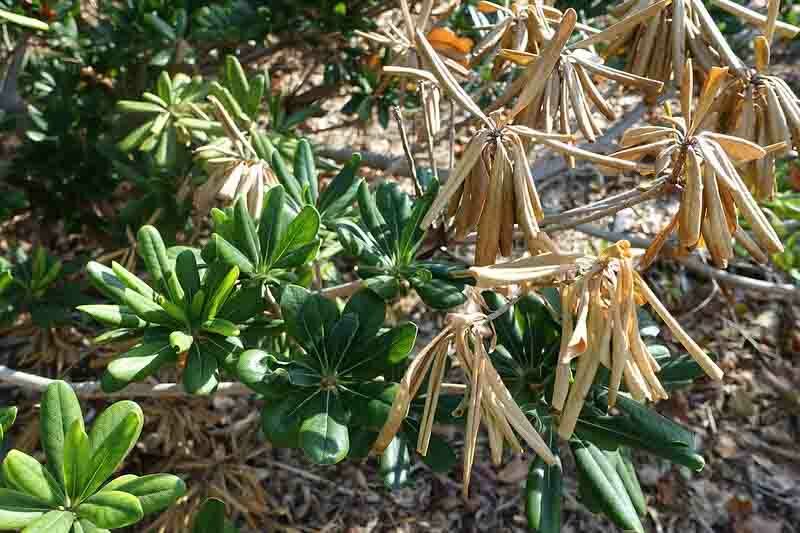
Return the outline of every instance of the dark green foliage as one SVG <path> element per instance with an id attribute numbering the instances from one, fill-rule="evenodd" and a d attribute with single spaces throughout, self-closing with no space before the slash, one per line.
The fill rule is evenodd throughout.
<path id="1" fill-rule="evenodd" d="M 283 289 L 280 304 L 288 335 L 295 344 L 288 354 L 272 354 L 259 350 L 246 351 L 238 360 L 239 377 L 249 386 L 266 397 L 267 404 L 262 413 L 264 434 L 276 445 L 301 448 L 309 459 L 319 464 L 334 464 L 345 458 L 349 452 L 351 428 L 379 427 L 388 402 L 384 394 L 393 384 L 376 379 L 387 374 L 391 367 L 404 361 L 413 347 L 416 336 L 416 325 L 406 324 L 389 329 L 382 327 L 386 309 L 383 301 L 372 291 L 362 290 L 351 297 L 341 312 L 332 301 L 292 284 Z M 366 425 L 364 418 L 376 417 Z"/>
<path id="2" fill-rule="evenodd" d="M 337 230 L 340 242 L 347 252 L 360 261 L 358 272 L 366 281 L 367 286 L 389 301 L 399 293 L 401 284 L 406 283 L 413 287 L 426 304 L 437 309 L 448 309 L 464 303 L 464 282 L 454 277 L 451 273 L 463 267 L 445 262 L 420 260 L 419 254 L 425 234 L 418 226 L 429 208 L 438 190 L 438 185 L 435 181 L 426 191 L 424 195 L 414 201 L 393 182 L 382 182 L 373 195 L 363 181 L 358 189 L 358 201 L 362 223 L 343 221 L 338 224 Z"/>

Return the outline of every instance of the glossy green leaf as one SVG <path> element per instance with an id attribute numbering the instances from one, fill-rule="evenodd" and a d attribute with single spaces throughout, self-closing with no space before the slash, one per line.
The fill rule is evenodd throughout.
<path id="1" fill-rule="evenodd" d="M 294 175 L 302 189 L 308 187 L 311 202 L 316 204 L 318 196 L 317 172 L 313 152 L 310 144 L 307 139 L 301 139 L 297 146 L 294 163 Z"/>
<path id="2" fill-rule="evenodd" d="M 126 492 L 116 491 L 101 491 L 84 500 L 76 509 L 78 516 L 88 520 L 100 528 L 112 529 L 125 527 L 139 522 L 144 516 L 142 505 L 137 497 Z"/>
<path id="3" fill-rule="evenodd" d="M 96 320 L 107 326 L 129 328 L 140 328 L 145 326 L 146 322 L 140 318 L 129 309 L 116 305 L 83 305 L 76 308 L 80 311 L 87 314 Z"/>
<path id="4" fill-rule="evenodd" d="M 210 498 L 205 501 L 194 519 L 192 533 L 217 533 L 224 532 L 225 528 L 225 505 L 221 500 L 214 498 Z"/>
<path id="5" fill-rule="evenodd" d="M 253 265 L 258 265 L 261 260 L 261 252 L 260 243 L 255 224 L 247 208 L 247 198 L 243 194 L 236 202 L 234 208 L 234 224 L 236 235 L 236 241 L 242 246 L 241 250 L 248 258 Z"/>
<path id="6" fill-rule="evenodd" d="M 262 428 L 267 439 L 276 446 L 293 448 L 299 446 L 299 435 L 303 412 L 302 408 L 306 399 L 306 394 L 293 393 L 275 402 L 268 402 L 262 410 L 261 415 Z"/>
<path id="7" fill-rule="evenodd" d="M 191 302 L 195 294 L 200 290 L 201 284 L 200 276 L 197 262 L 197 258 L 194 252 L 190 250 L 184 250 L 177 255 L 175 265 L 175 269 L 178 280 L 185 292 L 187 301 Z"/>
<path id="8" fill-rule="evenodd" d="M 65 490 L 71 501 L 75 501 L 82 493 L 86 479 L 84 472 L 91 459 L 91 447 L 88 436 L 83 427 L 83 424 L 79 421 L 75 421 L 72 425 L 66 437 L 64 448 Z"/>
<path id="9" fill-rule="evenodd" d="M 61 510 L 53 510 L 48 512 L 30 524 L 22 530 L 22 533 L 69 533 L 71 527 L 76 517 L 72 512 Z"/>
<path id="10" fill-rule="evenodd" d="M 182 479 L 170 474 L 153 474 L 140 477 L 116 486 L 114 490 L 130 494 L 138 498 L 145 516 L 166 509 L 186 493 L 186 486 Z"/>
<path id="11" fill-rule="evenodd" d="M 605 453 L 611 463 L 615 465 L 616 470 L 622 481 L 636 511 L 640 517 L 646 516 L 647 508 L 646 500 L 639 483 L 637 475 L 628 450 L 623 448 L 615 452 L 606 451 Z"/>
<path id="12" fill-rule="evenodd" d="M 201 348 L 199 344 L 193 344 L 188 357 L 182 380 L 186 391 L 193 394 L 204 395 L 209 394 L 215 390 L 219 382 L 218 375 L 218 362 L 216 357 Z"/>
<path id="13" fill-rule="evenodd" d="M 321 215 L 324 219 L 333 218 L 342 214 L 355 200 L 361 179 L 356 174 L 361 163 L 361 158 L 360 154 L 354 154 L 337 175 L 331 181 L 325 189 L 319 194 L 318 205 Z"/>
<path id="14" fill-rule="evenodd" d="M 260 284 L 246 286 L 248 285 L 241 286 L 234 290 L 218 313 L 218 317 L 229 321 L 235 324 L 242 324 L 253 318 L 257 318 L 267 309 L 267 300 L 262 294 L 262 288 Z"/>
<path id="15" fill-rule="evenodd" d="M 274 263 L 276 258 L 276 250 L 282 235 L 284 234 L 288 220 L 284 213 L 285 197 L 285 192 L 283 186 L 275 186 L 267 192 L 258 230 L 259 232 L 260 247 L 264 255 L 265 261 L 268 265 Z"/>
<path id="16" fill-rule="evenodd" d="M 383 254 L 391 256 L 396 252 L 395 247 L 390 239 L 388 226 L 386 221 L 380 212 L 371 193 L 366 182 L 362 181 L 359 187 L 357 195 L 362 220 L 380 248 Z"/>
<path id="17" fill-rule="evenodd" d="M 46 503 L 49 507 L 54 508 L 64 503 L 64 495 L 58 483 L 46 469 L 34 458 L 18 450 L 11 450 L 5 458 L 2 464 L 2 478 L 5 486 L 9 488 L 26 494 Z"/>
<path id="18" fill-rule="evenodd" d="M 238 267 L 241 272 L 250 274 L 255 271 L 255 266 L 245 254 L 218 233 L 212 235 L 210 242 L 206 245 L 213 251 L 213 257 L 218 258 L 225 263 L 229 265 Z"/>
<path id="19" fill-rule="evenodd" d="M 617 473 L 615 468 L 600 449 L 591 443 L 574 440 L 571 444 L 577 467 L 584 477 L 585 483 L 581 485 L 581 493 L 592 492 L 592 498 L 600 505 L 607 516 L 619 527 L 625 530 L 643 533 L 644 529 L 622 481 Z"/>
<path id="20" fill-rule="evenodd" d="M 136 403 L 127 400 L 114 403 L 96 418 L 89 433 L 89 439 L 92 453 L 90 461 L 84 473 L 84 479 L 81 500 L 95 493 L 105 482 L 108 477 L 119 468 L 138 439 L 143 425 L 143 414 L 141 409 Z"/>
<path id="21" fill-rule="evenodd" d="M 271 166 L 281 184 L 291 198 L 299 205 L 303 205 L 302 188 L 297 180 L 289 171 L 283 158 L 277 150 L 272 155 Z"/>
<path id="22" fill-rule="evenodd" d="M 316 412 L 305 418 L 300 426 L 299 435 L 299 444 L 308 458 L 317 464 L 324 465 L 336 464 L 346 457 L 349 449 L 349 435 L 347 427 L 341 418 L 339 401 L 334 392 L 326 391 L 317 395 L 312 401 L 316 406 Z"/>
<path id="23" fill-rule="evenodd" d="M 0 19 L 4 19 L 14 24 L 35 30 L 48 31 L 50 28 L 48 24 L 44 22 L 34 18 L 21 15 L 2 9 L 0 9 Z"/>
<path id="24" fill-rule="evenodd" d="M 362 340 L 370 339 L 376 335 L 383 325 L 385 318 L 386 310 L 386 306 L 384 302 L 374 291 L 367 289 L 363 289 L 358 291 L 350 297 L 346 304 L 342 313 L 343 315 L 352 314 L 358 316 L 358 330 L 357 339 Z"/>
<path id="25" fill-rule="evenodd" d="M 529 528 L 540 533 L 557 533 L 561 531 L 562 515 L 562 472 L 557 465 L 548 465 L 537 455 L 531 463 L 525 489 L 525 498 L 526 512 Z M 549 448 L 557 455 L 558 451 L 558 444 L 555 432 L 551 431 L 547 435 Z"/>
<path id="26" fill-rule="evenodd" d="M 203 314 L 205 320 L 210 320 L 215 318 L 218 312 L 224 305 L 232 291 L 239 275 L 239 267 L 233 266 L 228 271 L 216 287 L 213 288 L 213 292 L 207 302 Z"/>
<path id="27" fill-rule="evenodd" d="M 694 443 L 694 436 L 687 428 L 624 396 L 618 396 L 616 407 L 621 414 L 610 416 L 582 414 L 577 423 L 576 431 L 581 438 L 594 442 L 605 449 L 616 450 L 620 445 L 644 450 L 697 471 L 701 470 L 705 464 L 703 457 L 697 452 Z"/>
<path id="28" fill-rule="evenodd" d="M 146 283 L 134 274 L 115 261 L 112 261 L 112 270 L 114 274 L 124 285 L 140 294 L 146 298 L 152 300 L 155 298 L 155 291 Z"/>
<path id="29" fill-rule="evenodd" d="M 466 301 L 466 297 L 463 293 L 463 288 L 439 279 L 434 278 L 428 281 L 420 282 L 411 282 L 420 297 L 425 304 L 435 309 L 450 309 L 462 304 Z"/>
<path id="30" fill-rule="evenodd" d="M 170 343 L 170 339 L 164 336 L 147 341 L 144 341 L 130 350 L 119 355 L 107 366 L 107 372 L 117 380 L 128 383 L 141 380 L 153 374 L 166 363 L 176 361 L 177 353 Z"/>
<path id="31" fill-rule="evenodd" d="M 288 225 L 281 236 L 278 244 L 275 249 L 271 259 L 274 266 L 278 268 L 285 268 L 289 266 L 294 266 L 285 258 L 292 252 L 304 247 L 308 247 L 316 239 L 320 224 L 320 218 L 319 214 L 313 206 L 305 206 L 298 214 Z"/>
<path id="32" fill-rule="evenodd" d="M 64 486 L 65 477 L 64 468 L 64 445 L 66 437 L 73 423 L 77 420 L 82 426 L 83 418 L 77 397 L 71 387 L 62 381 L 56 381 L 48 386 L 41 400 L 40 429 L 41 443 L 45 453 L 47 467 L 59 485 Z"/>
<path id="33" fill-rule="evenodd" d="M 0 529 L 17 529 L 22 528 L 35 521 L 51 509 L 49 504 L 24 493 L 6 488 L 0 488 Z"/>
<path id="34" fill-rule="evenodd" d="M 110 533 L 108 529 L 100 528 L 96 526 L 91 522 L 87 519 L 79 518 L 77 521 L 73 522 L 71 533 Z"/>

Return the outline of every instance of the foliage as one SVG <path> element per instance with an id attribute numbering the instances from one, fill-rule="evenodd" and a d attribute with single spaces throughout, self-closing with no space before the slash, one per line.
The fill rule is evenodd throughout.
<path id="1" fill-rule="evenodd" d="M 138 248 L 151 279 L 151 286 L 116 262 L 109 268 L 91 261 L 86 269 L 94 286 L 116 304 L 81 305 L 78 309 L 105 325 L 114 327 L 95 341 L 100 343 L 131 337 L 141 339 L 135 347 L 119 356 L 108 365 L 102 381 L 104 390 L 111 392 L 120 390 L 133 381 L 143 380 L 168 363 L 184 362 L 183 383 L 187 391 L 199 394 L 209 394 L 216 388 L 222 368 L 229 366 L 242 347 L 239 337 L 241 324 L 258 312 L 263 304 L 258 287 L 235 287 L 240 268 L 217 262 L 206 265 L 199 256 L 199 251 L 183 247 L 166 248 L 158 230 L 151 226 L 145 226 L 139 231 Z"/>
<path id="2" fill-rule="evenodd" d="M 265 396 L 267 404 L 262 413 L 262 426 L 265 434 L 275 445 L 301 448 L 309 459 L 319 464 L 334 464 L 345 458 L 349 452 L 351 428 L 378 427 L 382 424 L 381 409 L 387 406 L 385 395 L 392 383 L 377 379 L 387 374 L 407 357 L 414 345 L 417 327 L 411 323 L 384 330 L 385 305 L 378 295 L 369 290 L 359 291 L 350 298 L 341 313 L 332 301 L 293 284 L 282 289 L 280 305 L 288 336 L 294 343 L 288 354 L 270 354 L 261 350 L 246 351 L 239 359 L 238 369 L 240 378 L 250 387 Z"/>
<path id="3" fill-rule="evenodd" d="M 97 416 L 90 430 L 86 431 L 80 406 L 73 390 L 65 382 L 57 381 L 49 385 L 42 398 L 41 419 L 41 442 L 47 462 L 44 466 L 32 457 L 18 450 L 11 450 L 2 463 L 4 488 L 0 489 L 0 528 L 19 530 L 29 533 L 44 531 L 60 533 L 109 530 L 121 528 L 140 522 L 145 516 L 163 511 L 186 492 L 182 479 L 170 474 L 154 474 L 140 477 L 128 474 L 106 481 L 120 467 L 140 436 L 143 424 L 142 411 L 136 403 L 127 400 L 116 402 Z"/>
<path id="4" fill-rule="evenodd" d="M 366 279 L 366 285 L 389 301 L 398 295 L 404 283 L 411 285 L 426 304 L 437 309 L 448 309 L 461 304 L 466 300 L 463 294 L 464 282 L 455 278 L 453 272 L 462 269 L 459 265 L 446 262 L 422 260 L 420 253 L 425 234 L 419 227 L 419 223 L 427 212 L 438 191 L 438 185 L 435 181 L 422 196 L 413 201 L 395 182 L 382 182 L 372 194 L 363 181 L 358 190 L 358 203 L 361 217 L 359 223 L 343 221 L 337 227 L 339 238 L 345 250 L 359 260 L 358 274 Z"/>
<path id="5" fill-rule="evenodd" d="M 61 282 L 65 268 L 62 261 L 49 254 L 45 248 L 39 246 L 34 249 L 32 254 L 28 254 L 21 248 L 17 248 L 12 252 L 13 263 L 0 257 L 0 323 L 13 324 L 22 313 L 30 313 L 32 321 L 36 326 L 45 327 L 69 324 L 72 320 L 72 309 L 87 300 L 80 290 L 72 285 Z M 73 269 L 73 265 L 67 265 L 66 268 Z"/>

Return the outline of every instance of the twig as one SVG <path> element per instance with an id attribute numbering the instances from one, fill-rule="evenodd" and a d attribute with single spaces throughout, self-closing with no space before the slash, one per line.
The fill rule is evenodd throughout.
<path id="1" fill-rule="evenodd" d="M 413 181 L 416 197 L 422 197 L 422 192 L 416 169 L 416 165 L 410 148 L 406 129 L 401 110 L 399 106 L 393 106 L 391 110 L 392 114 L 397 122 L 400 134 L 402 146 Z"/>
<path id="2" fill-rule="evenodd" d="M 355 492 L 352 490 L 344 487 L 340 484 L 306 471 L 273 459 L 263 459 L 263 461 L 271 466 L 282 469 L 315 482 L 322 483 L 334 487 L 337 491 L 350 496 L 355 496 Z"/>
<path id="3" fill-rule="evenodd" d="M 690 271 L 707 278 L 713 279 L 722 284 L 731 286 L 746 290 L 768 293 L 788 300 L 800 302 L 800 290 L 793 285 L 782 283 L 773 283 L 734 274 L 712 267 L 691 256 L 675 256 L 673 247 L 667 244 L 663 251 L 671 255 L 673 259 L 677 261 Z M 591 225 L 579 225 L 575 229 L 583 233 L 611 241 L 626 239 L 635 247 L 646 248 L 651 244 L 651 240 L 615 232 L 608 231 Z"/>
<path id="4" fill-rule="evenodd" d="M 100 382 L 95 381 L 69 383 L 78 396 L 87 398 L 136 397 L 174 397 L 195 396 L 185 391 L 181 384 L 173 383 L 146 384 L 140 383 L 131 384 L 119 392 L 107 393 L 102 391 Z M 0 365 L 0 381 L 35 391 L 43 392 L 55 380 L 23 372 Z M 216 390 L 216 394 L 226 396 L 248 396 L 254 394 L 252 390 L 240 383 L 232 382 L 224 382 L 219 384 Z"/>
<path id="5" fill-rule="evenodd" d="M 337 298 L 345 298 L 350 296 L 366 285 L 363 280 L 356 280 L 323 289 L 319 293 L 323 296 L 330 299 Z"/>
<path id="6" fill-rule="evenodd" d="M 568 229 L 605 217 L 627 208 L 664 194 L 670 188 L 670 183 L 666 180 L 662 180 L 650 188 L 613 205 L 596 210 L 586 215 L 568 222 L 556 223 L 548 220 L 545 216 L 540 224 L 540 227 L 550 232 Z M 607 204 L 607 202 L 602 202 L 600 207 Z"/>

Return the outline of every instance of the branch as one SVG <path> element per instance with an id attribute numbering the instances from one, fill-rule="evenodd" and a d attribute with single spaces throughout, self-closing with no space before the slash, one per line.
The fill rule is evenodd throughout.
<path id="1" fill-rule="evenodd" d="M 141 383 L 132 384 L 115 393 L 106 393 L 102 391 L 100 382 L 94 381 L 69 383 L 77 395 L 84 398 L 145 397 L 155 397 L 159 398 L 174 397 L 198 397 L 185 391 L 181 385 L 176 383 L 161 383 L 152 385 Z M 0 382 L 4 382 L 34 391 L 43 392 L 54 380 L 44 377 L 23 372 L 0 365 Z M 224 382 L 219 384 L 216 390 L 216 394 L 226 396 L 248 396 L 255 393 L 241 383 L 231 382 Z"/>
<path id="2" fill-rule="evenodd" d="M 800 290 L 792 284 L 768 282 L 739 275 L 715 268 L 702 262 L 694 256 L 675 256 L 675 248 L 668 243 L 663 250 L 673 259 L 680 263 L 689 270 L 701 276 L 715 280 L 719 283 L 743 289 L 773 294 L 785 299 L 800 302 Z M 648 248 L 652 240 L 606 230 L 589 225 L 578 225 L 575 229 L 584 233 L 613 242 L 622 239 L 628 240 L 634 247 Z"/>

